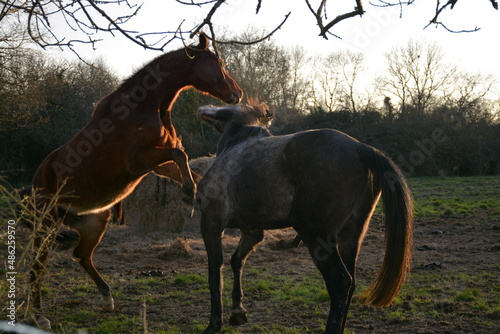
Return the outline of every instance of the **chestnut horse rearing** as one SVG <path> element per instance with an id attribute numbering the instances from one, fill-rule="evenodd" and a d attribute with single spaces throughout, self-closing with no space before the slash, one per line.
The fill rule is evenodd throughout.
<path id="1" fill-rule="evenodd" d="M 207 37 L 200 33 L 199 45 L 188 47 L 162 55 L 145 66 L 97 104 L 89 123 L 68 142 L 47 156 L 38 169 L 33 179 L 32 188 L 37 207 L 43 207 L 59 192 L 56 206 L 51 211 L 52 219 L 46 219 L 43 224 L 50 225 L 64 223 L 79 233 L 79 242 L 73 253 L 82 266 L 94 281 L 103 297 L 103 309 L 113 311 L 114 304 L 110 289 L 93 265 L 92 256 L 105 231 L 110 215 L 110 208 L 130 194 L 145 175 L 151 171 L 182 183 L 184 195 L 183 201 L 192 211 L 196 189 L 193 175 L 197 182 L 200 178 L 189 170 L 187 157 L 171 121 L 171 108 L 181 90 L 192 87 L 229 103 L 239 103 L 243 92 L 221 65 L 221 60 L 208 48 L 209 44 Z M 35 238 L 35 249 L 38 253 L 38 260 L 34 263 L 31 272 L 33 306 L 39 315 L 38 326 L 50 327 L 50 323 L 41 313 L 41 288 L 44 269 L 49 250 L 41 250 L 42 237 L 38 234 Z M 51 236 L 49 243 L 54 242 L 55 236 Z"/>

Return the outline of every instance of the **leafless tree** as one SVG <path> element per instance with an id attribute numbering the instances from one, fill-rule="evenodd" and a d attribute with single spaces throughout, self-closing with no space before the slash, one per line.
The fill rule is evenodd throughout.
<path id="1" fill-rule="evenodd" d="M 253 97 L 257 97 L 268 103 L 278 106 L 283 106 L 287 104 L 287 97 L 283 94 L 286 90 L 284 86 L 288 85 L 292 65 L 289 54 L 284 47 L 278 46 L 272 39 L 268 39 L 260 43 L 251 45 L 231 44 L 221 44 L 220 47 L 224 54 L 228 69 L 234 78 L 246 93 L 247 96 Z M 261 33 L 253 28 L 249 28 L 243 33 L 234 37 L 223 38 L 226 40 L 230 39 L 245 42 L 254 40 Z"/>
<path id="2" fill-rule="evenodd" d="M 306 77 L 305 72 L 306 65 L 311 60 L 304 48 L 299 46 L 294 46 L 289 50 L 290 62 L 290 68 L 289 79 L 287 83 L 283 88 L 285 90 L 283 95 L 286 96 L 287 107 L 294 110 L 305 110 L 308 96 L 308 80 L 311 79 Z"/>
<path id="3" fill-rule="evenodd" d="M 344 85 L 344 89 L 343 96 L 344 94 L 345 105 L 346 109 L 354 113 L 358 112 L 358 104 L 360 101 L 357 90 L 358 90 L 358 83 L 361 73 L 365 68 L 364 62 L 364 58 L 363 54 L 359 53 L 355 53 L 350 51 L 345 51 L 341 53 L 340 52 L 338 61 L 341 69 Z"/>
<path id="4" fill-rule="evenodd" d="M 362 71 L 365 67 L 364 58 L 362 54 L 349 51 L 342 51 L 332 53 L 324 57 L 317 58 L 314 65 L 314 82 L 312 87 L 314 104 L 327 112 L 332 112 L 340 109 L 354 113 L 359 112 L 359 105 L 362 100 L 360 93 L 360 84 L 359 80 Z"/>
<path id="5" fill-rule="evenodd" d="M 317 57 L 314 61 L 313 68 L 314 76 L 314 80 L 312 83 L 311 92 L 312 98 L 315 108 L 318 108 L 326 112 L 332 112 L 337 110 L 340 105 L 340 98 L 342 91 L 342 75 L 339 69 L 334 62 L 335 58 L 334 54 L 331 54 L 325 57 Z"/>
<path id="6" fill-rule="evenodd" d="M 387 94 L 396 96 L 400 101 L 401 111 L 402 115 L 408 114 L 411 108 L 420 115 L 427 111 L 438 91 L 442 90 L 455 72 L 456 68 L 444 62 L 444 54 L 440 46 L 435 43 L 410 40 L 406 46 L 402 46 L 396 47 L 386 54 L 387 70 L 388 74 L 379 80 L 379 86 L 382 91 Z"/>
<path id="7" fill-rule="evenodd" d="M 453 74 L 449 83 L 444 91 L 444 104 L 451 106 L 455 106 L 459 115 L 466 121 L 483 119 L 486 116 L 492 118 L 494 117 L 493 111 L 485 105 L 493 101 L 488 96 L 497 84 L 498 84 L 493 75 L 486 75 L 478 73 L 474 74 L 462 71 L 460 71 Z M 482 113 L 487 115 L 480 115 Z"/>

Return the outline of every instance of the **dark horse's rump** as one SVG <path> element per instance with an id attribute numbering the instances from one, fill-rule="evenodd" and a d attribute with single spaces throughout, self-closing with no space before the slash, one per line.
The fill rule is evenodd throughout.
<path id="1" fill-rule="evenodd" d="M 92 256 L 95 248 L 101 240 L 110 216 L 110 208 L 128 195 L 150 170 L 181 183 L 183 188 L 185 204 L 192 210 L 197 182 L 200 177 L 190 171 L 187 162 L 187 156 L 171 121 L 171 108 L 180 91 L 188 87 L 193 87 L 229 103 L 237 103 L 241 99 L 242 91 L 221 65 L 221 61 L 208 47 L 208 38 L 201 33 L 198 45 L 180 49 L 160 56 L 140 70 L 97 104 L 89 123 L 67 143 L 54 151 L 40 165 L 33 179 L 32 190 L 36 197 L 36 207 L 41 208 L 55 204 L 44 224 L 56 228 L 62 221 L 80 233 L 80 241 L 74 251 L 74 255 L 96 284 L 103 297 L 103 309 L 112 310 L 114 306 L 109 288 L 93 265 Z M 35 248 L 39 250 L 31 272 L 34 311 L 41 312 L 41 286 L 44 267 L 54 235 L 47 239 L 48 247 L 40 251 L 44 242 L 39 234 L 35 239 Z M 45 317 L 40 316 L 39 325 L 49 327 L 50 323 Z"/>
<path id="2" fill-rule="evenodd" d="M 209 279 L 212 307 L 210 324 L 204 333 L 216 333 L 222 329 L 221 279 L 222 254 L 221 237 L 226 227 L 241 228 L 242 238 L 231 260 L 234 276 L 232 313 L 230 323 L 246 322 L 246 312 L 242 304 L 241 274 L 250 251 L 262 240 L 263 230 L 290 226 L 294 227 L 308 248 L 316 265 L 323 275 L 331 300 L 331 306 L 325 333 L 341 333 L 344 328 L 348 309 L 355 287 L 355 266 L 360 247 L 372 213 L 382 193 L 386 223 L 386 253 L 380 273 L 363 296 L 367 303 L 378 306 L 387 306 L 393 301 L 409 271 L 412 245 L 412 200 L 404 178 L 395 164 L 383 153 L 340 132 L 328 129 L 302 132 L 290 135 L 273 137 L 263 126 L 273 117 L 262 105 L 249 106 L 240 105 L 225 107 L 205 107 L 198 109 L 199 116 L 222 132 L 216 160 L 199 184 L 198 201 L 202 212 L 201 227 L 209 259 Z"/>

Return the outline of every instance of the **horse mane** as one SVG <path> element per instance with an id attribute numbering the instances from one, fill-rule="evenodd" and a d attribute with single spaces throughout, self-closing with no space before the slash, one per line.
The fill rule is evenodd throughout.
<path id="1" fill-rule="evenodd" d="M 123 93 L 129 92 L 136 87 L 140 87 L 144 85 L 144 78 L 159 70 L 161 71 L 165 71 L 163 64 L 168 64 L 167 66 L 174 69 L 180 67 L 181 63 L 186 61 L 186 57 L 192 59 L 203 54 L 212 54 L 216 56 L 209 48 L 209 42 L 208 38 L 205 34 L 201 33 L 199 35 L 199 43 L 196 45 L 193 44 L 185 46 L 183 48 L 171 51 L 160 55 L 144 65 L 129 77 L 125 79 L 111 92 L 98 101 L 92 113 L 94 115 L 105 110 L 112 99 L 111 97 Z M 172 100 L 175 101 L 176 97 Z"/>
<path id="2" fill-rule="evenodd" d="M 129 77 L 123 80 L 123 82 L 118 86 L 116 90 L 126 90 L 138 85 L 142 85 L 142 80 L 148 73 L 148 69 L 155 69 L 158 63 L 161 63 L 165 61 L 165 59 L 169 58 L 168 62 L 171 64 L 174 64 L 180 61 L 183 53 L 179 52 L 182 50 L 175 50 L 170 52 L 163 54 L 155 58 L 148 63 L 143 66 L 139 69 L 133 74 Z"/>
<path id="3" fill-rule="evenodd" d="M 176 68 L 176 64 L 182 61 L 187 57 L 192 59 L 201 51 L 205 51 L 212 52 L 209 50 L 208 41 L 204 34 L 200 34 L 200 42 L 196 45 L 187 45 L 182 48 L 165 53 L 155 58 L 143 66 L 132 75 L 121 83 L 116 90 L 125 90 L 137 85 L 142 85 L 142 79 L 149 73 L 148 69 L 153 70 L 157 68 L 157 64 L 165 62 L 168 58 L 168 64 L 175 68 Z"/>
<path id="4" fill-rule="evenodd" d="M 244 110 L 243 112 L 237 114 L 231 122 L 242 126 L 246 126 L 261 127 L 268 128 L 271 122 L 274 117 L 274 112 L 272 112 L 267 104 L 260 102 L 257 98 L 249 97 L 248 99 L 248 103 L 243 105 L 242 106 Z"/>
<path id="5" fill-rule="evenodd" d="M 266 104 L 260 102 L 254 98 L 248 98 L 248 104 L 242 104 L 243 110 L 235 114 L 235 116 L 227 126 L 218 144 L 217 151 L 217 156 L 225 150 L 250 139 L 251 138 L 260 138 L 273 136 L 268 129 L 268 128 L 274 115 Z"/>

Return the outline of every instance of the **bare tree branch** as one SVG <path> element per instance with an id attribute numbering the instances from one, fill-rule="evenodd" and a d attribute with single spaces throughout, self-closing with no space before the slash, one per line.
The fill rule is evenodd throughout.
<path id="1" fill-rule="evenodd" d="M 438 18 L 441 13 L 446 7 L 450 6 L 450 9 L 453 9 L 458 0 L 448 0 L 445 5 L 440 6 L 440 1 L 438 0 L 436 2 L 436 11 L 435 15 L 431 20 L 424 28 L 425 29 L 432 24 L 434 24 L 438 26 L 441 26 L 448 31 L 454 33 L 474 32 L 480 30 L 480 28 L 476 27 L 474 29 L 466 30 L 454 30 L 449 28 L 444 24 L 442 22 L 438 21 Z"/>
<path id="2" fill-rule="evenodd" d="M 402 18 L 403 14 L 403 5 L 409 5 L 407 6 L 414 4 L 414 1 L 416 0 L 402 1 L 398 1 L 398 3 L 394 3 L 382 0 L 376 0 L 380 3 L 379 4 L 371 2 L 370 1 L 370 5 L 377 7 L 382 7 L 399 6 L 400 8 L 400 18 Z"/>
<path id="3" fill-rule="evenodd" d="M 211 20 L 213 16 L 217 10 L 226 0 L 217 0 L 217 1 L 213 6 L 201 24 L 195 29 L 191 32 L 190 38 L 192 38 L 199 32 L 200 32 L 202 28 L 206 25 L 212 25 Z"/>
<path id="4" fill-rule="evenodd" d="M 262 37 L 255 40 L 246 42 L 242 41 L 234 40 L 222 41 L 218 40 L 214 41 L 219 44 L 228 44 L 247 45 L 251 45 L 259 43 L 269 38 L 278 30 L 284 25 L 291 13 L 290 11 L 288 14 L 286 14 L 284 19 L 274 30 Z"/>
<path id="5" fill-rule="evenodd" d="M 262 0 L 258 0 L 257 6 L 256 9 L 256 14 L 258 14 L 260 10 L 262 4 Z"/>
<path id="6" fill-rule="evenodd" d="M 72 49 L 74 43 L 82 43 L 91 44 L 93 48 L 101 39 L 94 37 L 98 32 L 106 32 L 114 36 L 118 33 L 134 43 L 147 49 L 162 50 L 162 48 L 157 46 L 166 36 L 161 37 L 160 41 L 146 41 L 143 36 L 151 36 L 146 33 L 134 36 L 138 31 L 127 29 L 123 25 L 138 14 L 143 5 L 130 4 L 129 0 L 106 0 L 96 1 L 92 0 L 52 1 L 35 0 L 31 1 L 13 0 L 0 0 L 0 21 L 8 16 L 17 15 L 18 20 L 26 19 L 26 29 L 31 39 L 42 48 L 53 46 Z M 83 37 L 67 41 L 65 37 L 59 37 L 54 31 L 50 21 L 53 16 L 60 16 L 68 28 L 75 32 L 83 34 Z M 122 15 L 111 16 L 113 5 L 127 6 L 130 11 Z M 171 35 L 175 33 L 170 31 L 161 33 Z"/>
<path id="7" fill-rule="evenodd" d="M 215 52 L 218 56 L 217 43 L 226 44 L 231 44 L 250 45 L 258 43 L 270 37 L 284 25 L 288 18 L 291 13 L 286 14 L 284 20 L 273 30 L 265 36 L 254 41 L 248 42 L 239 41 L 235 40 L 229 41 L 217 41 L 212 21 L 213 16 L 217 10 L 226 0 L 218 0 L 213 6 L 201 24 L 196 27 L 191 33 L 190 37 L 193 38 L 195 34 L 199 33 L 204 26 L 207 25 L 210 31 L 210 35 L 212 35 L 208 38 L 214 42 L 212 44 Z M 258 13 L 261 4 L 261 0 L 258 2 L 257 13 Z"/>
<path id="8" fill-rule="evenodd" d="M 469 29 L 457 30 L 448 28 L 445 24 L 437 20 L 439 16 L 449 5 L 451 11 L 459 0 L 448 0 L 444 5 L 441 0 L 436 0 L 436 9 L 434 17 L 430 21 L 424 28 L 425 29 L 432 24 L 443 27 L 446 30 L 452 33 L 465 33 L 475 32 L 481 29 L 477 27 L 473 29 Z M 400 17 L 402 17 L 402 6 L 414 4 L 415 0 L 403 1 L 399 1 L 395 2 L 383 0 L 377 0 L 379 4 L 370 2 L 371 5 L 378 7 L 400 6 Z M 498 2 L 495 0 L 490 0 L 494 9 L 498 10 Z"/>
<path id="9" fill-rule="evenodd" d="M 309 1 L 310 0 L 305 0 L 306 3 L 309 9 L 316 19 L 318 25 L 320 29 L 320 35 L 327 39 L 327 34 L 332 27 L 340 22 L 344 20 L 358 15 L 362 16 L 365 12 L 363 8 L 361 0 L 355 0 L 356 6 L 352 12 L 344 13 L 346 14 L 339 15 L 334 19 L 329 22 L 325 25 L 323 22 L 323 16 L 327 19 L 326 10 L 326 6 L 327 0 L 322 0 L 316 11 L 312 6 Z"/>
<path id="10" fill-rule="evenodd" d="M 176 3 L 188 7 L 198 7 L 209 6 L 209 10 L 202 21 L 190 29 L 180 30 L 183 20 L 177 29 L 169 29 L 165 31 L 145 32 L 138 29 L 130 29 L 131 19 L 140 15 L 142 4 L 137 4 L 132 0 L 0 0 L 0 22 L 9 17 L 14 19 L 24 31 L 24 35 L 43 48 L 52 47 L 67 48 L 76 53 L 75 44 L 87 44 L 94 48 L 96 44 L 103 39 L 103 33 L 115 36 L 120 35 L 133 43 L 146 49 L 157 50 L 163 50 L 167 44 L 183 35 L 188 34 L 192 37 L 207 26 L 210 33 L 215 51 L 217 51 L 214 17 L 222 5 L 229 3 L 229 0 L 176 0 Z M 309 10 L 315 18 L 320 31 L 319 35 L 327 39 L 329 35 L 337 36 L 332 33 L 333 27 L 344 20 L 357 16 L 362 16 L 365 12 L 361 0 L 341 0 L 343 3 L 354 1 L 354 10 L 338 15 L 330 19 L 331 15 L 327 15 L 327 6 L 328 0 L 317 1 L 313 8 L 312 0 L 304 0 Z M 439 21 L 440 14 L 447 9 L 453 9 L 458 0 L 436 1 L 436 9 L 434 16 L 426 27 L 432 24 L 440 26 L 451 32 L 473 32 L 480 29 L 458 30 L 448 28 L 444 23 Z M 415 4 L 415 0 L 371 0 L 370 4 L 377 7 L 399 6 L 402 17 L 403 5 Z M 219 41 L 227 43 L 247 45 L 261 42 L 272 35 L 283 26 L 290 14 L 289 12 L 283 21 L 271 32 L 263 37 L 251 42 L 239 41 Z M 261 12 L 264 0 L 257 0 L 255 9 L 256 15 Z M 8 42 L 0 35 L 1 47 L 16 44 L 16 41 Z M 71 30 L 72 36 L 59 33 L 65 28 Z M 494 9 L 498 9 L 498 2 L 494 0 L 489 0 Z M 120 6 L 120 11 L 115 11 L 116 6 Z M 53 26 L 55 22 L 59 23 L 57 27 Z M 287 6 L 284 1 L 282 7 Z"/>
<path id="11" fill-rule="evenodd" d="M 180 0 L 176 0 L 176 2 L 177 2 L 184 5 L 192 5 L 200 7 L 207 4 L 213 3 L 219 1 L 217 0 L 212 0 L 199 2 L 197 3 L 192 0 L 190 1 L 192 2 L 188 2 Z"/>

